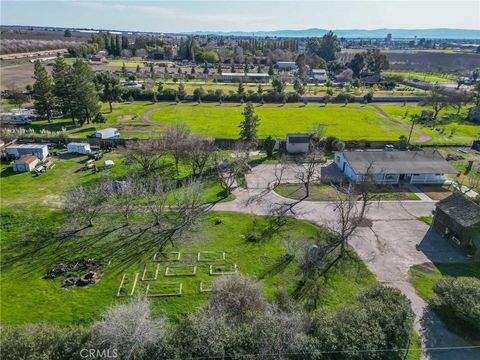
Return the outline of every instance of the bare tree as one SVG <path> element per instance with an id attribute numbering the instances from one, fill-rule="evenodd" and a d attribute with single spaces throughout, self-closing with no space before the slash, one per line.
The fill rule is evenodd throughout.
<path id="1" fill-rule="evenodd" d="M 160 158 L 165 155 L 165 145 L 162 140 L 154 139 L 150 139 L 143 141 L 128 141 L 126 144 L 127 151 L 126 155 L 126 159 L 130 162 L 141 167 L 144 175 L 149 174 L 157 168 L 159 163 Z"/>
<path id="2" fill-rule="evenodd" d="M 296 172 L 295 177 L 298 180 L 303 184 L 305 192 L 305 198 L 308 198 L 310 195 L 310 186 L 313 181 L 320 179 L 319 168 L 319 163 L 323 161 L 324 159 L 322 146 L 320 145 L 320 141 L 312 138 L 310 145 L 309 150 L 306 154 L 298 159 L 297 162 L 300 166 L 299 170 Z"/>
<path id="3" fill-rule="evenodd" d="M 471 95 L 465 91 L 456 91 L 450 95 L 449 101 L 449 105 L 456 109 L 456 115 L 459 115 L 461 110 L 463 106 L 470 102 L 472 99 L 472 95 Z"/>
<path id="4" fill-rule="evenodd" d="M 108 198 L 108 186 L 107 182 L 102 183 L 91 186 L 81 186 L 75 187 L 66 193 L 63 207 L 69 219 L 71 224 L 79 224 L 86 223 L 90 227 L 94 225 L 94 219 L 101 214 Z"/>
<path id="5" fill-rule="evenodd" d="M 157 318 L 152 318 L 149 303 L 146 299 L 138 299 L 125 304 L 118 305 L 109 309 L 106 313 L 103 319 L 95 323 L 92 328 L 93 339 L 99 347 L 111 350 L 111 354 L 117 353 L 118 357 L 124 359 L 137 359 L 142 358 L 146 351 L 163 337 L 166 332 L 166 321 L 163 317 Z"/>
<path id="6" fill-rule="evenodd" d="M 136 176 L 130 176 L 118 183 L 121 185 L 116 189 L 114 189 L 112 196 L 114 204 L 114 211 L 119 212 L 122 216 L 124 220 L 124 226 L 128 226 L 130 223 L 130 215 L 134 212 L 136 205 L 136 200 L 141 196 L 142 190 L 141 182 L 139 180 Z"/>
<path id="7" fill-rule="evenodd" d="M 234 159 L 217 158 L 215 162 L 218 176 L 222 186 L 227 194 L 230 194 L 238 178 L 245 175 L 250 168 L 248 164 L 248 154 L 247 156 L 243 153 L 237 153 Z"/>
<path id="8" fill-rule="evenodd" d="M 436 120 L 440 111 L 449 105 L 449 98 L 444 92 L 444 91 L 438 83 L 430 87 L 430 95 L 425 99 L 425 104 L 431 106 L 433 110 L 433 120 Z"/>
<path id="9" fill-rule="evenodd" d="M 288 160 L 286 156 L 282 155 L 279 159 L 274 168 L 275 182 L 274 187 L 275 187 L 281 184 L 283 177 L 285 171 L 288 164 Z"/>
<path id="10" fill-rule="evenodd" d="M 174 159 L 175 163 L 175 168 L 177 176 L 179 175 L 179 162 L 187 157 L 190 147 L 188 146 L 191 135 L 191 129 L 185 122 L 175 121 L 171 126 L 165 129 L 164 134 L 164 138 L 166 146 L 169 151 L 172 155 Z"/>
<path id="11" fill-rule="evenodd" d="M 190 139 L 187 150 L 187 155 L 192 167 L 192 172 L 193 176 L 202 174 L 208 162 L 212 157 L 214 153 L 215 149 L 214 143 L 212 139 L 205 139 L 202 137 L 194 135 Z"/>

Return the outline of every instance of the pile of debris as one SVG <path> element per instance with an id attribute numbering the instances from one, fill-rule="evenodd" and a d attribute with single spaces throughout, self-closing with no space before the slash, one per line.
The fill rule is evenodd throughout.
<path id="1" fill-rule="evenodd" d="M 62 287 L 78 286 L 83 287 L 98 282 L 101 278 L 104 265 L 92 258 L 82 258 L 84 259 L 70 260 L 56 264 L 49 268 L 44 278 L 47 279 L 54 279 L 60 276 L 65 276 L 66 278 L 62 284 Z"/>

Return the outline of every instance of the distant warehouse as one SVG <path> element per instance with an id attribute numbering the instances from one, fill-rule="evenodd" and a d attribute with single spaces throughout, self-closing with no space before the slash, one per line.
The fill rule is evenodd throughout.
<path id="1" fill-rule="evenodd" d="M 231 82 L 259 82 L 266 83 L 270 81 L 270 75 L 267 73 L 236 73 L 227 72 L 216 75 L 216 79 L 219 80 Z"/>

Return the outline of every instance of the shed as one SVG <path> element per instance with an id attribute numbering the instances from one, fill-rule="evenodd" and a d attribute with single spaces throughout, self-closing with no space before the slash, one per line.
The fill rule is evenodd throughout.
<path id="1" fill-rule="evenodd" d="M 67 152 L 70 153 L 87 154 L 91 152 L 90 144 L 88 143 L 76 143 L 72 142 L 72 143 L 67 144 Z"/>
<path id="2" fill-rule="evenodd" d="M 287 134 L 286 141 L 286 148 L 288 153 L 306 153 L 309 151 L 310 141 L 310 134 L 300 133 L 295 134 L 291 133 L 293 134 Z"/>
<path id="3" fill-rule="evenodd" d="M 464 195 L 459 193 L 456 193 L 440 201 L 436 205 L 436 210 L 432 225 L 437 230 L 447 239 L 463 249 L 477 258 L 480 258 L 480 206 L 475 203 Z"/>
<path id="4" fill-rule="evenodd" d="M 13 171 L 16 172 L 25 172 L 32 171 L 39 162 L 40 161 L 36 156 L 32 155 L 25 155 L 23 156 L 22 156 L 18 159 L 14 161 L 13 167 Z"/>
<path id="5" fill-rule="evenodd" d="M 99 130 L 94 133 L 96 134 L 94 134 L 96 138 L 105 139 L 115 139 L 120 137 L 120 134 L 116 128 L 107 128 L 105 129 Z"/>
<path id="6" fill-rule="evenodd" d="M 24 155 L 33 155 L 40 159 L 40 160 L 44 160 L 49 154 L 48 148 L 47 144 L 31 143 L 33 144 L 18 144 L 7 146 L 5 150 L 8 156 L 12 158 L 17 159 Z"/>

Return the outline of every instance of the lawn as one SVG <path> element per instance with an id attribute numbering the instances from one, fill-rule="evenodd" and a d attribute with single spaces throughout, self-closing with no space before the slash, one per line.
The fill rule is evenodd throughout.
<path id="1" fill-rule="evenodd" d="M 442 200 L 451 195 L 452 194 L 452 190 L 449 186 L 445 185 L 422 185 L 418 184 L 420 185 L 415 185 L 415 186 L 433 200 Z"/>
<path id="2" fill-rule="evenodd" d="M 415 127 L 433 138 L 429 143 L 446 144 L 471 144 L 473 140 L 477 138 L 480 131 L 480 125 L 470 122 L 466 120 L 467 111 L 470 106 L 462 107 L 457 121 L 456 111 L 447 108 L 440 111 L 436 126 L 426 126 L 418 125 Z M 380 108 L 392 118 L 410 125 L 410 116 L 420 114 L 422 110 L 431 110 L 431 107 L 426 107 L 411 105 L 402 106 L 394 105 L 379 105 Z M 445 120 L 441 118 L 448 115 L 452 120 Z"/>
<path id="3" fill-rule="evenodd" d="M 339 194 L 332 186 L 325 184 L 311 184 L 309 197 L 305 199 L 305 189 L 303 184 L 290 184 L 286 183 L 278 185 L 275 189 L 275 192 L 284 197 L 297 200 L 320 201 L 334 201 L 338 198 Z M 419 200 L 419 198 L 413 193 L 404 188 L 400 188 L 391 186 L 393 187 L 377 187 L 375 190 L 375 200 L 381 201 L 390 200 Z"/>
<path id="4" fill-rule="evenodd" d="M 400 75 L 405 78 L 428 82 L 456 82 L 457 78 L 453 75 L 449 74 L 433 73 L 415 72 L 411 71 L 387 71 L 383 73 L 388 76 L 391 75 Z"/>
<path id="5" fill-rule="evenodd" d="M 324 125 L 326 135 L 336 136 L 343 140 L 372 140 L 376 139 L 397 140 L 400 135 L 407 135 L 408 131 L 386 120 L 369 106 L 365 107 L 352 104 L 347 106 L 330 104 L 325 107 L 318 104 L 310 104 L 306 106 L 295 104 L 283 105 L 270 105 L 256 106 L 255 110 L 260 119 L 258 135 L 262 139 L 270 135 L 283 138 L 289 133 L 310 131 L 316 123 Z M 243 117 L 243 106 L 228 104 L 221 105 L 215 104 L 207 104 L 199 105 L 190 103 L 178 105 L 165 106 L 152 114 L 151 119 L 161 124 L 170 125 L 175 121 L 183 121 L 189 124 L 194 132 L 207 136 L 223 138 L 237 138 L 239 131 L 238 127 Z"/>
<path id="6" fill-rule="evenodd" d="M 129 280 L 125 282 L 127 292 L 131 291 L 135 272 L 140 274 L 135 294 L 145 291 L 147 282 L 141 281 L 144 265 L 147 264 L 147 277 L 154 277 L 156 263 L 152 260 L 158 249 L 143 242 L 140 248 L 133 243 L 119 251 L 114 251 L 120 237 L 129 235 L 119 230 L 115 217 L 109 216 L 97 221 L 97 227 L 90 228 L 80 235 L 72 239 L 59 241 L 56 236 L 63 219 L 60 212 L 43 207 L 37 207 L 28 211 L 20 207 L 2 210 L 2 224 L 1 321 L 6 324 L 18 324 L 44 321 L 57 323 L 61 325 L 90 323 L 101 315 L 110 304 L 127 301 L 127 297 L 115 297 L 124 273 L 129 274 Z M 180 237 L 168 251 L 179 251 L 181 255 L 180 261 L 160 262 L 157 280 L 151 280 L 151 292 L 173 292 L 175 285 L 165 285 L 164 282 L 182 282 L 183 295 L 152 299 L 154 313 L 164 313 L 173 319 L 177 319 L 194 310 L 208 299 L 208 293 L 199 292 L 200 281 L 205 281 L 205 288 L 215 276 L 208 275 L 209 263 L 197 261 L 197 254 L 201 251 L 225 252 L 225 260 L 216 259 L 226 266 L 236 264 L 240 273 L 255 277 L 263 284 L 267 297 L 272 298 L 277 288 L 292 292 L 299 280 L 297 260 L 286 261 L 284 244 L 288 240 L 300 251 L 304 249 L 306 240 L 324 239 L 327 235 L 317 227 L 309 223 L 290 219 L 278 230 L 271 232 L 269 237 L 259 236 L 259 242 L 247 242 L 248 234 L 255 230 L 258 235 L 271 226 L 271 219 L 236 213 L 208 213 L 193 230 Z M 368 286 L 376 280 L 362 262 L 354 256 L 334 269 L 325 282 L 321 304 L 332 308 L 351 302 Z M 62 277 L 52 280 L 42 279 L 48 268 L 59 261 L 87 256 L 95 258 L 106 265 L 101 279 L 98 283 L 85 288 L 61 289 Z M 197 265 L 196 276 L 164 276 L 166 265 L 189 265 Z"/>
<path id="7" fill-rule="evenodd" d="M 12 166 L 6 162 L 0 163 L 0 178 L 2 206 L 12 208 L 18 206 L 36 206 L 41 205 L 56 208 L 60 207 L 63 200 L 63 194 L 72 187 L 94 183 L 105 177 L 119 179 L 136 169 L 125 166 L 124 154 L 119 150 L 105 153 L 103 158 L 96 163 L 101 168 L 105 160 L 114 160 L 115 166 L 111 168 L 94 173 L 94 170 L 80 171 L 88 158 L 84 155 L 75 156 L 63 152 L 54 160 L 55 166 L 40 176 L 35 176 L 28 172 L 20 173 L 13 172 Z M 218 181 L 214 178 L 204 179 L 202 201 L 206 203 L 235 199 L 233 195 L 225 196 L 223 189 Z M 163 174 L 181 180 L 191 174 L 191 169 L 181 163 L 179 167 L 179 175 L 174 174 L 174 162 L 170 156 L 166 156 L 161 159 L 160 167 Z"/>

